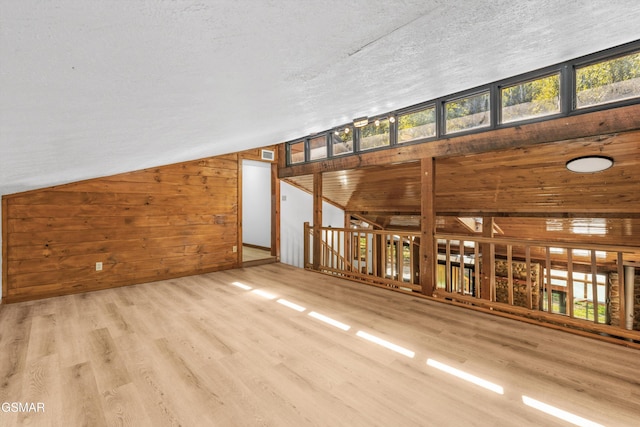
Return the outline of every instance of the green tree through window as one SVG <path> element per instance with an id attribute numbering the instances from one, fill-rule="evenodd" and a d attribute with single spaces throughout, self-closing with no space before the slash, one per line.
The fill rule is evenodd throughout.
<path id="1" fill-rule="evenodd" d="M 640 52 L 614 59 L 597 63 L 576 69 L 576 91 L 578 108 L 601 104 L 640 96 Z"/>
<path id="2" fill-rule="evenodd" d="M 504 88 L 501 91 L 501 114 L 503 123 L 537 117 L 561 112 L 560 111 L 560 74 L 553 75 Z"/>

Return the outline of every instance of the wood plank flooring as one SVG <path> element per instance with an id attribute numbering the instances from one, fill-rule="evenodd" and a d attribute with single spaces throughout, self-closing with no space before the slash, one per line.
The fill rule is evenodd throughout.
<path id="1" fill-rule="evenodd" d="M 276 262 L 276 257 L 271 255 L 270 251 L 248 246 L 243 246 L 243 253 L 242 251 L 243 262 L 242 267 L 249 267 L 273 263 Z"/>
<path id="2" fill-rule="evenodd" d="M 272 257 L 270 251 L 249 246 L 243 246 L 243 261 L 252 261 L 266 259 Z"/>
<path id="3" fill-rule="evenodd" d="M 566 426 L 571 424 L 524 404 L 523 395 L 605 426 L 633 426 L 640 420 L 640 351 L 370 287 L 278 264 L 260 266 L 96 292 L 0 306 L 0 382 L 0 426 L 479 426 Z M 438 362 L 481 378 L 503 388 L 501 395 L 435 368 Z M 11 412 L 11 402 L 44 404 L 44 412 Z M 414 353 L 405 355 L 362 338 L 367 333 Z"/>

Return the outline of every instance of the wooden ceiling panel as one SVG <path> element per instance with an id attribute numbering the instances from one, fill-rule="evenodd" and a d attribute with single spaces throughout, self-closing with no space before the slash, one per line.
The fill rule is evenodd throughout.
<path id="1" fill-rule="evenodd" d="M 420 168 L 419 163 L 387 166 L 383 168 L 361 169 L 354 171 L 353 176 L 346 176 L 344 171 L 327 173 L 327 181 L 338 181 L 344 194 L 341 198 L 345 201 L 344 205 L 347 211 L 410 212 L 419 212 L 420 200 Z M 327 185 L 325 193 L 328 197 L 332 192 L 332 187 Z"/>
<path id="2" fill-rule="evenodd" d="M 528 216 L 540 216 L 548 213 L 551 217 L 566 214 L 573 216 L 597 217 L 599 213 L 607 216 L 636 217 L 640 215 L 640 130 L 604 137 L 580 139 L 466 156 L 440 158 L 436 160 L 436 208 L 439 215 L 478 216 L 485 214 Z M 420 166 L 418 162 L 323 173 L 323 196 L 349 211 L 365 213 L 415 214 L 420 212 Z M 568 160 L 587 155 L 604 155 L 614 159 L 614 166 L 606 171 L 590 174 L 579 174 L 568 171 L 565 166 Z M 312 175 L 287 178 L 295 184 L 310 191 L 312 190 Z"/>
<path id="3" fill-rule="evenodd" d="M 391 212 L 420 213 L 420 163 L 409 163 L 405 164 L 382 167 L 365 168 L 345 171 L 328 172 L 323 174 L 323 196 L 348 211 L 355 212 Z M 313 176 L 305 175 L 286 179 L 295 185 L 311 192 L 313 188 Z"/>
<path id="4" fill-rule="evenodd" d="M 553 143 L 511 150 L 437 160 L 436 191 L 437 209 L 439 213 L 470 212 L 533 213 L 611 213 L 625 215 L 640 212 L 640 131 L 602 138 Z M 565 163 L 574 158 L 589 155 L 602 155 L 614 158 L 614 167 L 599 173 L 579 174 L 566 170 Z"/>
<path id="5" fill-rule="evenodd" d="M 496 222 L 504 232 L 505 237 L 532 239 L 536 239 L 542 236 L 557 241 L 564 241 L 636 246 L 640 246 L 640 218 L 495 218 Z"/>

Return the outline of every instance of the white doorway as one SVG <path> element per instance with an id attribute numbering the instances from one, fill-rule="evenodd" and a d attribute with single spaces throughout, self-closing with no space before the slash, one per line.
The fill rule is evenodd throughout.
<path id="1" fill-rule="evenodd" d="M 272 238 L 271 169 L 271 163 L 249 160 L 242 160 L 242 245 L 243 265 L 248 265 L 247 263 L 265 260 L 272 260 L 271 250 Z"/>

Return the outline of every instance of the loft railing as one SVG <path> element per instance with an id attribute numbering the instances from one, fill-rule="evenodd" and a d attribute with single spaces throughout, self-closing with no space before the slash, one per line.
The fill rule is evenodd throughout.
<path id="1" fill-rule="evenodd" d="M 498 238 L 449 234 L 436 234 L 438 252 L 433 297 L 509 312 L 517 315 L 558 322 L 603 333 L 612 333 L 612 326 L 616 331 L 615 335 L 640 341 L 640 315 L 634 315 L 640 309 L 634 301 L 640 293 L 640 286 L 633 281 L 636 268 L 640 267 L 640 247 Z M 364 229 L 349 229 L 322 227 L 318 230 L 305 223 L 304 259 L 306 268 L 371 284 L 380 285 L 408 292 L 421 292 L 419 256 L 420 233 Z M 314 245 L 314 234 L 319 236 L 320 242 Z M 316 255 L 313 247 L 320 251 Z"/>
<path id="2" fill-rule="evenodd" d="M 626 265 L 633 270 L 640 258 L 640 248 L 636 247 L 594 244 L 481 237 L 446 234 L 437 234 L 440 261 L 438 279 L 434 293 L 439 296 L 467 300 L 478 299 L 589 321 L 598 324 L 618 325 L 626 329 L 634 329 L 629 323 L 634 295 L 634 289 L 625 289 L 624 281 Z M 469 274 L 459 274 L 460 259 L 463 259 L 464 268 Z M 483 259 L 489 259 L 488 265 L 483 265 Z"/>
<path id="3" fill-rule="evenodd" d="M 319 257 L 315 260 L 320 271 L 358 280 L 413 291 L 422 291 L 419 282 L 419 239 L 420 233 L 394 232 L 366 229 L 342 229 L 327 227 L 321 227 L 320 232 L 321 237 Z M 305 252 L 304 256 L 305 268 L 311 269 L 314 264 L 313 243 L 314 229 L 305 222 Z"/>

